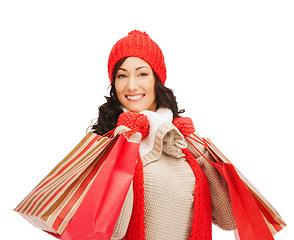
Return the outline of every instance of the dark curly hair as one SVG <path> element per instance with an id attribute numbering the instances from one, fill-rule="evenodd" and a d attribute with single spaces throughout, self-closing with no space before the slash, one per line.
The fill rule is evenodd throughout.
<path id="1" fill-rule="evenodd" d="M 119 116 L 123 111 L 122 109 L 122 105 L 118 99 L 115 87 L 115 77 L 118 70 L 127 58 L 127 57 L 118 61 L 114 68 L 113 73 L 113 77 L 110 90 L 110 97 L 105 97 L 107 102 L 98 107 L 99 114 L 98 115 L 98 119 L 96 123 L 91 126 L 91 131 L 97 134 L 102 135 L 108 132 L 116 127 Z M 170 89 L 164 86 L 155 72 L 153 72 L 155 79 L 155 88 L 156 98 L 155 100 L 157 104 L 157 109 L 161 107 L 170 109 L 173 114 L 173 118 L 179 117 L 179 115 L 186 111 L 183 109 L 179 111 L 178 106 L 173 90 Z"/>

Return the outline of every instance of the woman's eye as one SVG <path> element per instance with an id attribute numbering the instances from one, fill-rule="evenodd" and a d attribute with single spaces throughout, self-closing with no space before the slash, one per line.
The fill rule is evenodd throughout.
<path id="1" fill-rule="evenodd" d="M 148 76 L 148 74 L 146 73 L 140 73 L 140 75 L 138 76 L 143 77 Z"/>
<path id="2" fill-rule="evenodd" d="M 120 74 L 116 76 L 118 77 L 116 78 L 125 78 L 127 76 L 124 74 Z"/>

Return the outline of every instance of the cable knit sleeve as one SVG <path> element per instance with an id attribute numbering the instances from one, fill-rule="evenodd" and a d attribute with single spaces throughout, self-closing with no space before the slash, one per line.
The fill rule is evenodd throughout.
<path id="1" fill-rule="evenodd" d="M 190 143 L 187 143 L 189 149 L 196 159 L 202 170 L 207 177 L 210 189 L 212 205 L 212 220 L 214 224 L 225 230 L 236 230 L 236 225 L 233 214 L 229 192 L 227 184 L 223 178 L 215 168 L 210 165 L 205 158 L 200 155 L 194 148 Z M 201 145 L 195 141 L 189 139 L 204 155 L 206 157 L 209 159 L 212 159 L 212 157 L 208 151 Z"/>

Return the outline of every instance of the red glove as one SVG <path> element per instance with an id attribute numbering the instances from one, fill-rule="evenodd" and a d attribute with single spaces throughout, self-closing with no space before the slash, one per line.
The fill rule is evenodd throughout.
<path id="1" fill-rule="evenodd" d="M 173 120 L 173 125 L 178 128 L 179 131 L 185 136 L 189 136 L 193 133 L 195 132 L 194 124 L 193 123 L 191 119 L 187 117 L 178 117 Z"/>
<path id="2" fill-rule="evenodd" d="M 138 131 L 142 134 L 142 139 L 144 139 L 147 135 L 148 137 L 150 126 L 149 121 L 146 115 L 135 112 L 125 112 L 119 115 L 117 126 L 119 126 L 123 125 L 131 129 L 137 129 L 138 127 Z"/>

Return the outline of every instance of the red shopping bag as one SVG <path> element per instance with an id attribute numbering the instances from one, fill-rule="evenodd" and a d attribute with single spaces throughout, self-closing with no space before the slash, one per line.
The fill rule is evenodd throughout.
<path id="1" fill-rule="evenodd" d="M 86 216 L 90 216 L 87 211 L 101 212 L 105 216 L 107 210 L 104 206 L 112 207 L 108 215 L 108 221 L 101 221 L 101 218 L 96 218 L 100 230 L 107 235 L 111 234 L 115 222 L 122 204 L 131 182 L 134 171 L 138 153 L 139 144 L 128 142 L 127 137 L 135 131 L 118 135 L 113 138 L 98 135 L 94 133 L 88 133 L 72 151 L 32 190 L 14 210 L 35 226 L 57 237 L 61 235 L 85 198 L 84 206 L 77 216 L 76 220 Z M 66 234 L 62 235 L 63 239 L 73 234 L 73 231 L 66 231 Z M 74 230 L 80 230 L 90 231 L 89 229 L 75 227 Z M 94 205 L 89 205 L 88 201 L 94 201 Z M 91 231 L 95 234 L 99 230 L 95 229 Z M 66 239 L 75 239 L 72 237 Z M 103 201 L 107 201 L 106 205 Z"/>
<path id="2" fill-rule="evenodd" d="M 216 168 L 225 180 L 227 183 L 232 204 L 232 208 L 237 227 L 235 234 L 236 239 L 247 240 L 274 240 L 273 235 L 287 226 L 279 214 L 272 206 L 243 175 L 216 147 L 211 141 L 200 137 L 194 134 L 194 138 L 190 136 L 190 138 L 201 144 L 211 153 L 213 160 L 211 161 L 205 157 L 201 151 L 190 141 L 188 136 L 187 139 L 200 154 Z"/>
<path id="3" fill-rule="evenodd" d="M 216 163 L 214 164 L 223 165 L 224 170 L 225 168 L 228 175 L 232 175 L 232 182 L 239 183 L 243 190 L 250 198 L 247 204 L 248 214 L 252 217 L 253 211 L 251 215 L 249 210 L 254 211 L 250 207 L 249 203 L 251 202 L 254 207 L 255 211 L 257 212 L 256 208 L 258 208 L 262 217 L 263 218 L 252 219 L 252 224 L 259 219 L 260 222 L 264 221 L 272 236 L 287 226 L 286 224 L 278 212 L 268 201 L 253 185 L 233 164 L 229 161 L 211 141 L 207 138 L 207 148 L 211 153 L 214 157 Z M 241 237 L 240 231 L 238 230 L 236 238 Z M 229 173 L 230 171 L 235 173 Z M 246 200 L 244 196 L 244 202 Z M 251 200 L 254 199 L 254 201 Z"/>
<path id="4" fill-rule="evenodd" d="M 238 231 L 238 235 L 240 239 L 245 240 L 272 240 L 274 239 L 267 225 L 259 208 L 250 192 L 246 187 L 237 173 L 233 165 L 228 163 L 217 162 L 213 163 L 213 164 L 221 174 L 226 181 L 228 185 L 230 196 L 232 203 L 232 208 Z"/>
<path id="5" fill-rule="evenodd" d="M 78 209 L 73 217 L 61 235 L 51 234 L 56 237 L 63 240 L 80 240 L 85 239 L 89 240 L 93 239 L 106 240 L 110 239 L 117 220 L 132 180 L 139 151 L 139 143 L 128 142 L 126 137 L 121 133 L 113 145 L 106 151 L 102 157 L 104 162 L 103 166 L 100 170 Z"/>

